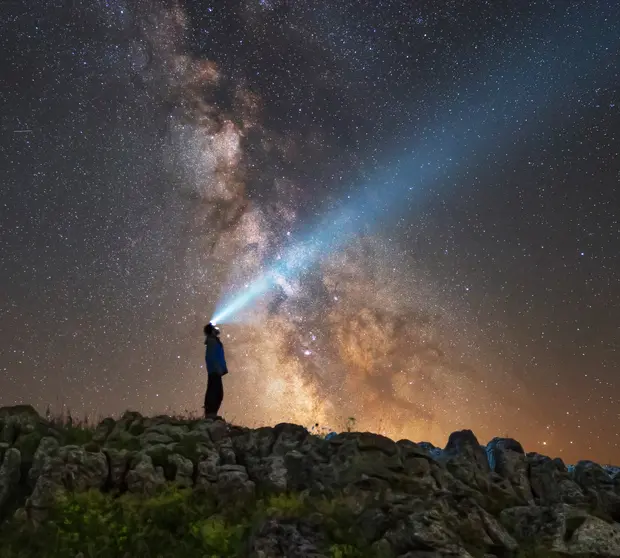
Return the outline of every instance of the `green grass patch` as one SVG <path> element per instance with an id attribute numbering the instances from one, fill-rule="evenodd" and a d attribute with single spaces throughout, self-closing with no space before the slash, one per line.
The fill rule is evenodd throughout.
<path id="1" fill-rule="evenodd" d="M 73 558 L 81 552 L 85 558 L 113 558 L 125 556 L 147 556 L 162 558 L 184 558 L 191 556 L 226 558 L 246 555 L 250 535 L 267 519 L 277 519 L 288 522 L 302 521 L 313 515 L 317 518 L 328 545 L 322 550 L 334 558 L 364 558 L 369 556 L 367 543 L 361 536 L 356 539 L 350 527 L 355 523 L 355 518 L 341 503 L 324 499 L 314 499 L 298 493 L 272 495 L 243 508 L 218 505 L 214 498 L 169 484 L 154 496 L 147 497 L 126 493 L 122 495 L 98 492 L 70 493 L 59 498 L 47 521 L 35 528 L 29 523 L 19 519 L 11 519 L 0 527 L 0 558 Z"/>

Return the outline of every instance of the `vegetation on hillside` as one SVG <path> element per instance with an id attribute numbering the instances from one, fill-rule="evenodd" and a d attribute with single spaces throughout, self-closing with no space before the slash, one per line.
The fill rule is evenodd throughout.
<path id="1" fill-rule="evenodd" d="M 225 510 L 217 510 L 215 502 L 204 493 L 168 486 L 154 496 L 147 497 L 130 494 L 117 494 L 92 491 L 60 496 L 47 521 L 36 526 L 19 518 L 6 522 L 0 530 L 0 558 L 74 558 L 79 555 L 88 558 L 144 557 L 171 558 L 193 556 L 209 558 L 225 558 L 245 555 L 250 540 L 257 528 L 270 518 L 285 522 L 309 521 L 325 533 L 325 553 L 334 558 L 363 558 L 373 556 L 358 543 L 363 539 L 354 527 L 354 516 L 343 501 L 311 498 L 298 494 L 281 494 L 258 499 L 251 506 L 237 507 L 232 505 Z"/>

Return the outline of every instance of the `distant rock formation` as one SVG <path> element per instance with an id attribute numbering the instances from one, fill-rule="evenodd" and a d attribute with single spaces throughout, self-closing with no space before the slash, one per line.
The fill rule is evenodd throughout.
<path id="1" fill-rule="evenodd" d="M 0 518 L 20 517 L 25 521 L 41 522 L 60 493 L 93 489 L 150 495 L 168 483 L 209 493 L 219 506 L 251 500 L 265 494 L 302 493 L 330 498 L 337 494 L 346 496 L 356 525 L 362 526 L 366 545 L 376 556 L 411 558 L 456 557 L 460 558 L 533 556 L 523 550 L 535 547 L 549 553 L 536 556 L 620 557 L 620 469 L 582 460 L 569 469 L 561 460 L 525 452 L 517 440 L 496 437 L 483 447 L 469 429 L 451 434 L 445 449 L 406 440 L 395 442 L 378 434 L 350 432 L 324 438 L 309 434 L 305 428 L 292 424 L 252 429 L 231 425 L 221 420 L 179 420 L 164 416 L 150 418 L 128 411 L 119 420 L 105 419 L 96 427 L 91 441 L 82 445 L 64 445 L 62 429 L 41 418 L 31 406 L 0 408 Z M 283 521 L 271 518 L 254 530 L 246 555 L 256 557 L 331 557 L 323 547 L 319 517 Z"/>

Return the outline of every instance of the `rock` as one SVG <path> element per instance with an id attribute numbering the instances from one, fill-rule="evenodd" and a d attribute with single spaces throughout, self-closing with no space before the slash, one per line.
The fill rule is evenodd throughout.
<path id="1" fill-rule="evenodd" d="M 432 511 L 423 511 L 411 514 L 386 533 L 385 537 L 397 555 L 403 554 L 409 551 L 418 550 L 430 551 L 439 550 L 443 552 L 458 553 L 461 548 L 459 538 L 456 533 L 443 523 L 439 514 Z"/>
<path id="2" fill-rule="evenodd" d="M 601 489 L 608 490 L 613 488 L 613 480 L 606 470 L 598 464 L 588 460 L 581 460 L 575 466 L 573 472 L 573 478 L 580 487 L 587 489 Z"/>
<path id="3" fill-rule="evenodd" d="M 8 443 L 10 445 L 14 444 L 20 433 L 24 434 L 28 434 L 38 430 L 40 425 L 43 426 L 44 422 L 33 407 L 29 405 L 15 405 L 17 406 L 0 407 L 0 442 Z"/>
<path id="4" fill-rule="evenodd" d="M 163 423 L 159 423 L 152 426 L 147 427 L 144 432 L 144 436 L 147 436 L 152 433 L 157 433 L 167 437 L 177 442 L 181 441 L 189 432 L 189 427 L 182 425 L 175 425 Z"/>
<path id="5" fill-rule="evenodd" d="M 248 460 L 256 460 L 270 456 L 275 439 L 273 429 L 267 427 L 263 427 L 255 430 L 247 430 L 232 438 L 232 444 L 239 463 L 247 464 Z"/>
<path id="6" fill-rule="evenodd" d="M 275 439 L 273 446 L 270 453 L 277 456 L 282 456 L 300 446 L 309 434 L 306 428 L 294 424 L 282 423 L 275 426 L 273 430 Z"/>
<path id="7" fill-rule="evenodd" d="M 228 427 L 226 423 L 220 420 L 208 420 L 208 419 L 204 421 L 206 429 L 209 434 L 209 436 L 213 443 L 221 442 L 224 438 L 228 437 Z"/>
<path id="8" fill-rule="evenodd" d="M 519 543 L 523 543 L 527 546 L 535 546 L 549 552 L 554 552 L 569 556 L 599 556 L 607 558 L 620 557 L 620 527 L 616 524 L 610 524 L 598 518 L 589 515 L 585 510 L 564 504 L 558 504 L 550 507 L 535 506 L 511 508 L 503 511 L 500 517 L 501 521 L 513 534 Z"/>
<path id="9" fill-rule="evenodd" d="M 13 406 L 8 406 L 0 407 L 0 421 L 4 421 L 7 418 L 13 416 L 28 417 L 39 421 L 40 417 L 36 410 L 30 405 L 15 405 Z"/>
<path id="10" fill-rule="evenodd" d="M 207 428 L 197 428 L 190 431 L 185 434 L 182 440 L 183 443 L 191 444 L 193 443 L 197 444 L 201 444 L 210 447 L 214 447 L 208 432 Z"/>
<path id="11" fill-rule="evenodd" d="M 529 474 L 532 491 L 536 502 L 540 505 L 551 505 L 563 502 L 568 504 L 581 505 L 587 501 L 583 491 L 572 478 L 572 474 L 560 458 L 553 459 L 536 453 L 527 453 L 526 458 L 529 465 Z"/>
<path id="12" fill-rule="evenodd" d="M 168 457 L 168 461 L 174 466 L 175 470 L 174 483 L 182 487 L 191 487 L 193 483 L 194 465 L 192 461 L 178 454 L 173 454 Z"/>
<path id="13" fill-rule="evenodd" d="M 151 457 L 144 453 L 139 453 L 134 459 L 126 476 L 126 480 L 127 488 L 130 492 L 148 495 L 154 494 L 158 487 L 163 486 L 166 481 L 162 467 L 154 467 Z"/>
<path id="14" fill-rule="evenodd" d="M 0 408 L 0 456 L 0 514 L 7 519 L 29 491 L 33 490 L 18 516 L 42 522 L 60 492 L 99 489 L 150 495 L 167 483 L 200 491 L 207 500 L 232 517 L 237 509 L 252 510 L 257 496 L 280 495 L 279 504 L 293 507 L 285 513 L 274 504 L 266 515 L 272 519 L 256 523 L 246 549 L 251 556 L 319 556 L 349 552 L 330 545 L 334 538 L 354 540 L 359 547 L 384 558 L 472 558 L 513 558 L 538 547 L 541 553 L 574 558 L 620 558 L 620 479 L 616 468 L 582 460 L 569 468 L 560 460 L 525 452 L 517 440 L 496 437 L 483 448 L 470 430 L 452 433 L 444 450 L 425 442 L 397 441 L 367 432 L 344 432 L 325 439 L 309 434 L 304 427 L 286 423 L 255 429 L 231 426 L 221 420 L 183 421 L 164 416 L 146 418 L 137 413 L 126 413 L 117 421 L 106 419 L 97 426 L 92 443 L 84 447 L 59 445 L 60 435 L 30 407 Z M 301 502 L 309 510 L 300 517 L 296 506 Z"/>
<path id="15" fill-rule="evenodd" d="M 497 454 L 498 450 L 503 452 L 507 451 L 511 451 L 521 455 L 525 455 L 522 445 L 517 441 L 511 438 L 503 438 L 495 437 L 486 446 L 487 457 L 491 471 L 496 470 L 497 460 Z"/>
<path id="16" fill-rule="evenodd" d="M 620 495 L 615 492 L 614 480 L 603 467 L 591 461 L 584 461 L 577 462 L 573 471 L 573 477 L 578 485 L 583 488 L 584 495 L 584 499 L 588 504 L 593 514 L 607 520 L 616 521 L 620 521 Z M 564 497 L 564 501 L 569 500 Z"/>
<path id="17" fill-rule="evenodd" d="M 423 458 L 429 460 L 433 459 L 429 450 L 416 443 L 409 440 L 400 440 L 396 443 L 398 448 L 403 462 L 409 459 L 414 458 Z"/>
<path id="18" fill-rule="evenodd" d="M 249 479 L 246 469 L 242 466 L 238 465 L 224 465 L 219 469 L 217 480 L 215 486 L 215 491 L 219 501 L 225 504 L 235 501 L 237 504 L 250 501 L 254 497 L 256 486 L 254 482 Z"/>
<path id="19" fill-rule="evenodd" d="M 431 472 L 434 461 L 428 452 L 414 443 L 406 440 L 402 440 L 398 442 L 399 451 L 405 472 L 412 477 L 428 484 L 427 490 L 431 490 L 437 488 L 437 483 Z"/>
<path id="20" fill-rule="evenodd" d="M 405 490 L 412 479 L 404 474 L 404 468 L 398 452 L 371 449 L 370 445 L 363 451 L 359 450 L 358 433 L 343 433 L 336 436 L 337 442 L 328 442 L 335 448 L 331 455 L 330 464 L 336 479 L 337 487 L 343 487 L 357 482 L 378 481 L 374 484 L 386 487 L 390 485 L 396 486 Z"/>
<path id="21" fill-rule="evenodd" d="M 605 470 L 612 480 L 620 479 L 620 467 L 616 466 L 608 465 L 604 465 L 603 468 Z"/>
<path id="22" fill-rule="evenodd" d="M 476 437 L 471 430 L 461 430 L 463 431 L 453 432 L 449 437 L 448 442 L 443 452 L 445 455 L 465 458 L 465 460 L 471 462 L 478 470 L 488 473 L 490 469 L 486 453 L 486 447 L 483 448 L 479 443 Z"/>
<path id="23" fill-rule="evenodd" d="M 389 456 L 395 456 L 398 452 L 398 447 L 396 443 L 390 439 L 384 436 L 367 432 L 362 433 L 357 433 L 357 443 L 360 451 L 379 451 Z"/>
<path id="24" fill-rule="evenodd" d="M 548 457 L 535 453 L 527 453 L 526 458 L 530 472 L 529 476 L 533 495 L 537 503 L 545 505 L 549 505 L 561 502 L 561 495 L 558 483 L 562 476 L 568 479 L 568 472 L 563 462 L 559 459 L 553 460 Z"/>
<path id="25" fill-rule="evenodd" d="M 103 488 L 107 480 L 109 471 L 106 457 L 102 452 L 97 453 L 87 452 L 83 448 L 76 446 L 66 446 L 60 448 L 58 452 L 59 460 L 63 463 L 62 472 L 63 485 L 68 489 L 79 491 L 85 491 L 91 489 L 99 489 Z"/>
<path id="26" fill-rule="evenodd" d="M 143 424 L 145 420 L 140 413 L 128 411 L 126 411 L 119 420 L 115 422 L 113 427 L 106 439 L 106 445 L 108 445 L 112 442 L 116 442 L 123 439 L 128 440 L 140 435 L 144 432 L 145 428 Z"/>
<path id="27" fill-rule="evenodd" d="M 40 442 L 34 455 L 31 468 L 29 472 L 29 480 L 31 485 L 34 486 L 43 469 L 46 460 L 51 458 L 57 455 L 60 449 L 60 445 L 57 439 L 52 437 L 44 437 Z"/>
<path id="28" fill-rule="evenodd" d="M 237 464 L 236 456 L 233 447 L 231 438 L 225 438 L 219 442 L 218 447 L 222 464 L 228 465 L 232 465 Z"/>
<path id="29" fill-rule="evenodd" d="M 383 558 L 393 558 L 397 555 L 393 551 L 391 544 L 384 537 L 371 545 L 371 551 L 373 555 Z"/>
<path id="30" fill-rule="evenodd" d="M 19 450 L 21 457 L 22 476 L 26 479 L 33 465 L 35 455 L 43 436 L 38 431 L 34 431 L 26 434 L 20 434 L 15 442 L 14 447 Z"/>
<path id="31" fill-rule="evenodd" d="M 17 437 L 19 432 L 18 428 L 19 424 L 15 417 L 9 416 L 3 423 L 2 429 L 0 432 L 0 441 L 5 443 L 9 446 L 13 444 Z"/>
<path id="32" fill-rule="evenodd" d="M 5 451 L 0 470 L 0 518 L 5 513 L 5 509 L 10 503 L 16 492 L 21 476 L 21 456 L 19 451 L 14 448 L 10 448 Z"/>
<path id="33" fill-rule="evenodd" d="M 208 450 L 208 452 L 203 455 L 202 459 L 197 466 L 197 476 L 196 485 L 203 488 L 207 488 L 217 481 L 219 470 L 221 463 L 219 453 L 213 450 Z"/>
<path id="34" fill-rule="evenodd" d="M 101 489 L 105 486 L 109 473 L 107 460 L 104 454 L 88 452 L 78 446 L 68 446 L 60 447 L 56 451 L 50 443 L 53 453 L 43 455 L 43 465 L 38 476 L 32 493 L 27 502 L 27 509 L 39 519 L 43 518 L 47 509 L 51 507 L 57 498 L 57 494 L 68 490 L 81 492 L 91 489 Z"/>
<path id="35" fill-rule="evenodd" d="M 145 433 L 139 437 L 140 444 L 142 448 L 146 448 L 150 446 L 164 444 L 162 445 L 173 444 L 174 440 L 170 437 L 164 434 L 157 432 L 150 431 Z"/>
<path id="36" fill-rule="evenodd" d="M 435 446 L 429 442 L 422 442 L 416 443 L 420 448 L 428 452 L 430 456 L 436 459 L 442 457 L 444 450 L 441 448 Z"/>
<path id="37" fill-rule="evenodd" d="M 405 553 L 397 558 L 443 558 L 446 556 L 445 554 L 433 551 L 427 551 L 421 550 L 423 551 L 413 551 Z M 450 557 L 454 556 L 453 554 L 449 554 Z"/>
<path id="38" fill-rule="evenodd" d="M 287 485 L 290 490 L 301 491 L 308 489 L 314 484 L 313 480 L 314 463 L 312 459 L 297 450 L 292 450 L 285 455 L 284 460 L 284 466 L 287 472 L 287 477 L 286 481 Z"/>
<path id="39" fill-rule="evenodd" d="M 602 556 L 606 558 L 616 558 L 620 557 L 620 527 L 618 523 L 610 524 L 596 517 L 588 517 L 573 533 L 569 541 L 559 547 L 559 552 L 565 552 L 571 556 Z"/>
<path id="40" fill-rule="evenodd" d="M 579 505 L 586 501 L 585 495 L 578 485 L 573 481 L 567 478 L 560 478 L 558 481 L 558 487 L 560 494 L 560 501 L 568 504 Z"/>
<path id="41" fill-rule="evenodd" d="M 474 434 L 469 430 L 451 433 L 445 449 L 437 459 L 457 482 L 444 475 L 444 488 L 462 495 L 474 498 L 482 505 L 494 488 L 490 476 L 491 471 L 489 466 L 485 447 L 480 446 Z"/>
<path id="42" fill-rule="evenodd" d="M 114 429 L 116 422 L 113 418 L 106 418 L 98 424 L 93 435 L 92 441 L 98 444 L 104 444 L 106 440 L 109 435 Z"/>
<path id="43" fill-rule="evenodd" d="M 357 519 L 356 523 L 364 537 L 367 543 L 371 544 L 379 540 L 389 527 L 390 523 L 390 518 L 384 511 L 379 508 L 370 508 L 362 511 Z"/>
<path id="44" fill-rule="evenodd" d="M 515 552 L 518 547 L 518 543 L 501 524 L 501 523 L 483 509 L 479 507 L 478 513 L 486 532 L 491 540 L 491 548 L 494 550 L 499 551 L 500 555 L 506 554 L 506 551 L 511 552 Z"/>
<path id="45" fill-rule="evenodd" d="M 250 556 L 257 558 L 329 558 L 326 554 L 320 553 L 319 548 L 326 546 L 318 535 L 310 529 L 304 529 L 302 524 L 287 523 L 273 519 L 265 522 L 257 529 L 250 542 Z"/>
<path id="46" fill-rule="evenodd" d="M 533 503 L 534 498 L 532 492 L 528 476 L 529 469 L 527 460 L 521 444 L 513 439 L 505 438 L 495 438 L 486 445 L 486 451 L 489 465 L 491 470 L 495 471 L 502 477 L 509 481 L 520 503 L 526 504 Z"/>
<path id="47" fill-rule="evenodd" d="M 117 424 L 104 442 L 104 447 L 122 450 L 137 451 L 143 448 L 140 438 L 123 429 L 119 428 Z"/>
<path id="48" fill-rule="evenodd" d="M 251 461 L 248 465 L 248 470 L 252 479 L 260 488 L 270 492 L 279 493 L 287 490 L 288 482 L 287 484 L 288 472 L 285 463 L 285 457 L 280 455 L 275 455 L 256 461 Z"/>
<path id="49" fill-rule="evenodd" d="M 113 448 L 107 448 L 103 451 L 107 458 L 109 466 L 109 477 L 110 487 L 121 490 L 126 488 L 125 478 L 131 463 L 135 456 L 135 452 L 123 449 L 124 450 L 117 450 Z"/>

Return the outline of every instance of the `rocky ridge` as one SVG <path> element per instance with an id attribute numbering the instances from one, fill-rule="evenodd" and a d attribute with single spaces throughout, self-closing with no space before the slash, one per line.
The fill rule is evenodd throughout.
<path id="1" fill-rule="evenodd" d="M 203 493 L 220 508 L 272 494 L 294 494 L 327 499 L 339 497 L 350 511 L 353 526 L 361 533 L 368 555 L 407 558 L 502 558 L 532 556 L 620 557 L 620 469 L 583 460 L 568 468 L 561 460 L 527 452 L 514 439 L 496 438 L 482 446 L 469 429 L 451 434 L 445 448 L 404 440 L 396 441 L 368 432 L 347 432 L 325 438 L 312 435 L 302 426 L 288 424 L 252 429 L 232 425 L 220 420 L 179 420 L 164 416 L 148 418 L 134 412 L 127 412 L 118 420 L 107 418 L 97 426 L 90 441 L 81 445 L 67 445 L 60 430 L 39 416 L 31 406 L 0 407 L 0 521 L 41 524 L 62 493 L 94 490 L 151 495 L 169 484 Z M 309 517 L 268 517 L 251 531 L 245 555 L 255 557 L 333 557 L 326 548 L 320 513 Z"/>

